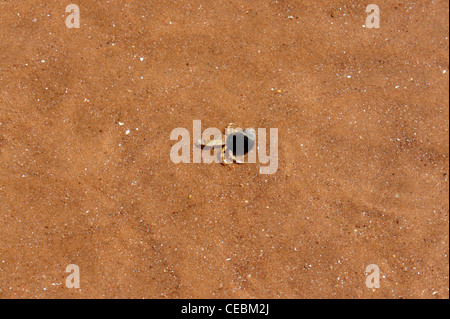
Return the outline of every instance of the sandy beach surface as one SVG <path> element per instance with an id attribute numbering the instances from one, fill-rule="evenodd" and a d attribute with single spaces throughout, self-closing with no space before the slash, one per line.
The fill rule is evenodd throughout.
<path id="1" fill-rule="evenodd" d="M 381 28 L 367 28 L 366 2 L 357 0 L 326 1 L 262 0 L 193 1 L 143 0 L 107 1 L 79 0 L 81 28 L 67 29 L 65 1 L 0 1 L 0 298 L 449 298 L 449 39 L 449 1 L 379 1 Z M 192 129 L 194 120 L 202 120 L 202 128 L 215 127 L 223 130 L 231 121 L 244 128 L 279 128 L 279 169 L 272 175 L 259 174 L 260 164 L 174 164 L 170 158 L 173 128 Z M 80 267 L 80 289 L 66 287 L 66 267 L 72 263 Z M 366 287 L 367 265 L 377 265 L 380 270 L 380 289 Z"/>

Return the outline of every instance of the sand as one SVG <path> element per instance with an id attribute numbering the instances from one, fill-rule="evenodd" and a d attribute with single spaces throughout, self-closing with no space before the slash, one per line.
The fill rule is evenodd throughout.
<path id="1" fill-rule="evenodd" d="M 81 28 L 69 29 L 65 24 L 67 3 L 56 1 L 1 1 L 0 7 L 0 298 L 449 298 L 449 91 L 449 1 L 380 1 L 381 29 L 368 29 L 364 1 L 285 0 L 173 1 L 107 1 L 79 0 Z M 260 164 L 174 164 L 170 159 L 170 132 L 177 127 L 192 130 L 193 120 L 201 120 L 203 128 L 214 127 L 223 130 L 231 121 L 245 128 L 279 128 L 279 167 L 274 175 L 259 175 Z M 80 267 L 80 289 L 67 289 L 65 269 L 70 263 Z M 366 287 L 366 266 L 373 264 L 380 268 L 380 289 Z"/>

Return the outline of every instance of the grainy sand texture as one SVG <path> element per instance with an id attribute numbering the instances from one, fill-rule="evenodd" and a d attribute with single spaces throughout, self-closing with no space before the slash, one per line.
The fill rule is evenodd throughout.
<path id="1" fill-rule="evenodd" d="M 271 0 L 130 0 L 116 1 L 72 0 L 80 9 L 80 28 L 66 28 L 66 1 L 0 0 L 0 298 L 449 298 L 449 39 L 449 1 Z M 278 128 L 279 165 L 275 175 L 259 174 L 260 163 L 237 165 L 172 163 L 170 132 L 177 127 L 192 130 L 194 120 L 201 120 L 203 128 L 214 127 L 223 130 L 231 121 L 244 128 Z M 380 6 L 380 28 L 367 28 L 366 6 L 372 2 Z M 67 265 L 80 266 L 80 289 L 66 287 Z M 377 265 L 380 271 L 380 288 L 367 288 L 366 266 Z"/>

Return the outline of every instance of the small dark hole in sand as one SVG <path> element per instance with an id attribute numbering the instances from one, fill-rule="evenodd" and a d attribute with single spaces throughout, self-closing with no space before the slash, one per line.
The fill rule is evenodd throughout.
<path id="1" fill-rule="evenodd" d="M 239 133 L 234 133 L 227 136 L 226 140 L 226 144 L 228 148 L 232 147 L 232 151 L 234 156 L 241 156 L 246 154 L 253 148 L 255 143 L 254 140 L 250 139 L 242 133 L 238 132 Z"/>

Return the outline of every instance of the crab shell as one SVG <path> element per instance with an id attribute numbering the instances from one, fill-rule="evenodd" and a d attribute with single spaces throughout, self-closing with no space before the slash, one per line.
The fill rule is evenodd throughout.
<path id="1" fill-rule="evenodd" d="M 213 140 L 199 140 L 197 144 L 206 147 L 216 147 L 221 146 L 222 150 L 221 154 L 222 164 L 244 163 L 244 156 L 251 150 L 252 150 L 256 143 L 256 131 L 252 128 L 248 128 L 244 130 L 237 128 L 234 123 L 230 123 L 225 130 L 225 135 L 221 139 Z"/>

